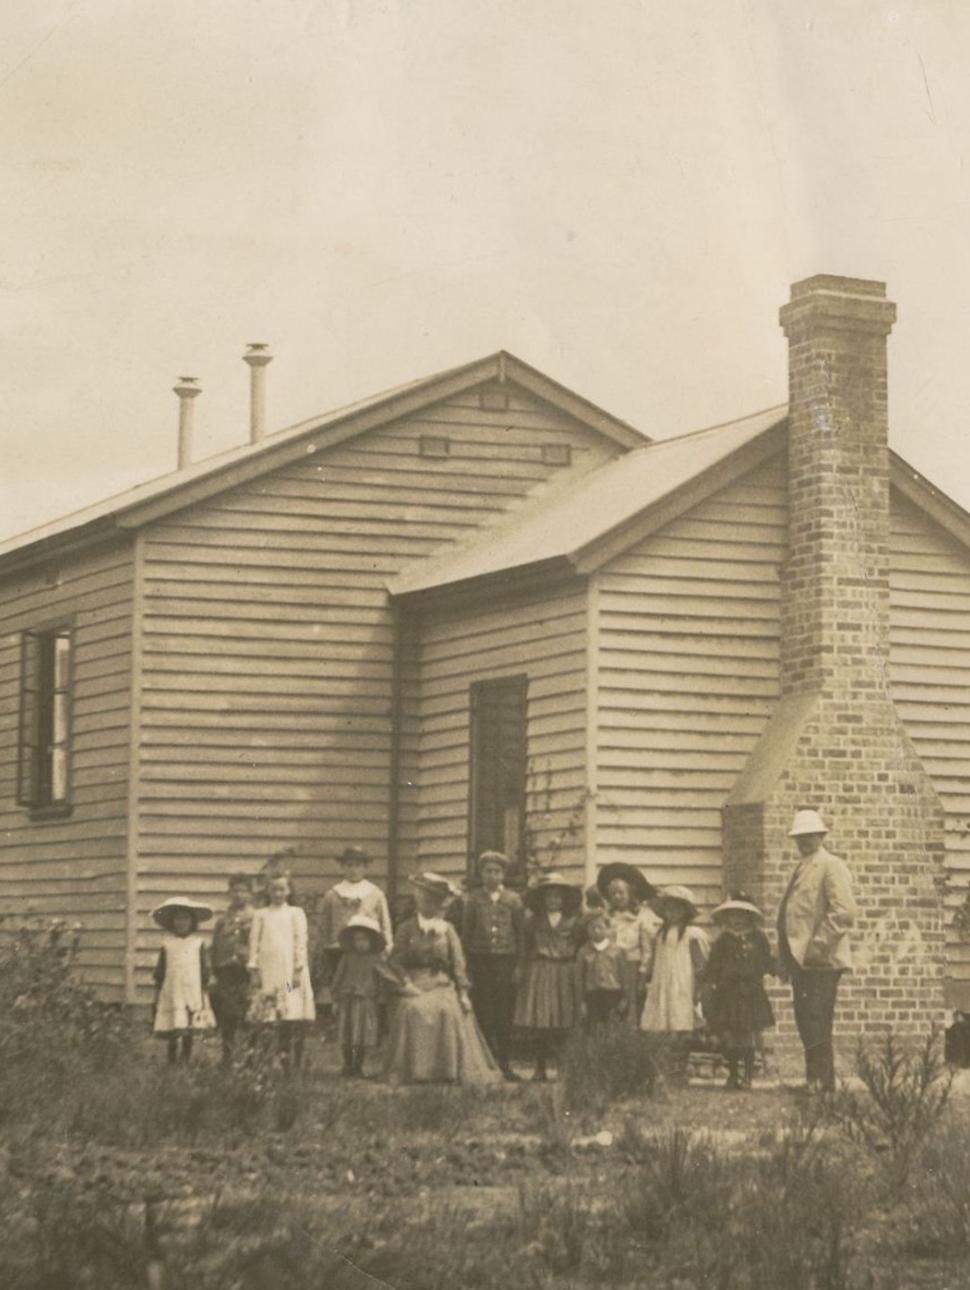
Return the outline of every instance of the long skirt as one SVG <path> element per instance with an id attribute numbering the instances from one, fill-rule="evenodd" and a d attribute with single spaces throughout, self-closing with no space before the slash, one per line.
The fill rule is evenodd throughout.
<path id="1" fill-rule="evenodd" d="M 578 1006 L 575 971 L 575 963 L 571 960 L 560 960 L 537 958 L 526 962 L 523 982 L 517 996 L 514 1022 L 516 1026 L 537 1030 L 567 1031 L 573 1028 L 578 1018 Z"/>
<path id="2" fill-rule="evenodd" d="M 378 1006 L 374 999 L 357 995 L 346 994 L 337 998 L 338 1019 L 337 1038 L 342 1048 L 372 1048 L 377 1046 L 379 1039 Z"/>
<path id="3" fill-rule="evenodd" d="M 444 972 L 412 976 L 412 983 L 418 986 L 421 994 L 400 996 L 392 1010 L 385 1065 L 386 1077 L 393 1083 L 447 1082 L 468 1085 L 482 1085 L 500 1082 L 502 1077 L 482 1035 L 473 1013 L 463 1011 L 453 982 Z"/>

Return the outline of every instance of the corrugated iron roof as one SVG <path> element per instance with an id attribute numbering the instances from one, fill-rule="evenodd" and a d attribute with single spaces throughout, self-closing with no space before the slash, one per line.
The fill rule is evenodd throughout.
<path id="1" fill-rule="evenodd" d="M 647 436 L 503 350 L 481 359 L 418 379 L 301 422 L 267 436 L 255 444 L 249 442 L 147 482 L 0 543 L 0 563 L 16 554 L 32 558 L 31 548 L 45 548 L 90 532 L 99 534 L 105 529 L 137 526 L 143 507 L 149 520 L 165 509 L 174 510 L 203 496 L 233 486 L 239 473 L 249 468 L 249 476 L 275 468 L 288 449 L 293 452 L 304 438 L 321 435 L 314 449 L 318 451 L 357 432 L 355 425 L 369 430 L 380 413 L 387 412 L 377 423 L 403 414 L 400 407 L 420 394 L 423 403 L 446 397 L 455 387 L 466 388 L 497 378 L 514 381 L 587 423 L 626 447 L 638 446 Z"/>
<path id="2" fill-rule="evenodd" d="M 561 559 L 575 559 L 579 553 L 783 422 L 788 410 L 783 404 L 737 420 L 637 448 L 587 474 L 559 494 L 533 496 L 524 507 L 491 530 L 478 528 L 468 544 L 414 564 L 387 583 L 393 595 L 407 595 Z"/>

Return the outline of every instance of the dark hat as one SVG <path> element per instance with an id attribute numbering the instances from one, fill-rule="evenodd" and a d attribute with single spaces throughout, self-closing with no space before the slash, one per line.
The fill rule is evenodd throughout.
<path id="1" fill-rule="evenodd" d="M 647 880 L 640 869 L 631 864 L 623 862 L 612 862 L 601 867 L 597 875 L 596 884 L 602 895 L 606 897 L 610 882 L 616 879 L 621 879 L 627 884 L 634 899 L 641 903 L 655 898 L 658 889 Z"/>
<path id="2" fill-rule="evenodd" d="M 499 865 L 503 868 L 503 871 L 507 869 L 511 862 L 507 856 L 500 852 L 495 850 L 486 850 L 479 855 L 476 864 L 476 871 L 480 872 L 483 866 L 487 863 Z"/>
<path id="3" fill-rule="evenodd" d="M 343 864 L 357 862 L 365 864 L 371 863 L 371 856 L 365 849 L 357 846 L 347 846 L 337 858 L 339 863 Z"/>
<path id="4" fill-rule="evenodd" d="M 541 892 L 551 889 L 559 889 L 563 894 L 564 899 L 563 903 L 564 911 L 571 914 L 578 910 L 582 901 L 582 894 L 580 888 L 568 882 L 563 875 L 557 872 L 550 872 L 545 874 L 531 887 L 524 893 L 523 900 L 527 907 L 534 912 L 539 912 L 543 909 Z"/>
<path id="5" fill-rule="evenodd" d="M 386 939 L 378 923 L 367 916 L 358 914 L 351 917 L 338 935 L 338 941 L 342 949 L 349 950 L 352 939 L 353 933 L 360 931 L 367 932 L 370 936 L 374 950 L 381 952 L 386 948 Z"/>

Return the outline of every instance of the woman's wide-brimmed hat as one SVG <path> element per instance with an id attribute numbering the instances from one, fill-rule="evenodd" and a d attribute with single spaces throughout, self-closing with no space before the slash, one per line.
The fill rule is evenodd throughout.
<path id="1" fill-rule="evenodd" d="M 170 897 L 152 911 L 152 918 L 159 926 L 168 929 L 176 912 L 181 911 L 187 911 L 192 914 L 196 924 L 209 920 L 213 915 L 213 909 L 206 904 L 183 897 Z"/>
<path id="2" fill-rule="evenodd" d="M 355 863 L 370 864 L 371 860 L 371 856 L 364 848 L 356 846 L 347 846 L 337 858 L 339 864 Z"/>
<path id="3" fill-rule="evenodd" d="M 694 899 L 691 889 L 684 885 L 674 884 L 660 889 L 651 902 L 652 906 L 657 913 L 661 912 L 666 902 L 670 900 L 675 900 L 685 904 L 688 908 L 692 919 L 697 917 L 699 909 Z"/>
<path id="4" fill-rule="evenodd" d="M 733 893 L 712 911 L 711 917 L 713 921 L 717 922 L 725 915 L 731 912 L 745 913 L 759 921 L 763 921 L 763 914 L 746 893 L 740 892 Z"/>
<path id="5" fill-rule="evenodd" d="M 420 889 L 435 895 L 444 900 L 454 897 L 458 894 L 458 890 L 449 879 L 441 875 L 428 871 L 423 871 L 410 876 L 410 883 Z"/>
<path id="6" fill-rule="evenodd" d="M 364 932 L 369 933 L 374 949 L 379 952 L 386 948 L 386 939 L 378 923 L 373 919 L 365 915 L 358 914 L 351 917 L 341 930 L 338 936 L 338 941 L 342 949 L 346 950 L 350 948 L 354 932 Z"/>
<path id="7" fill-rule="evenodd" d="M 796 837 L 802 835 L 823 835 L 828 833 L 828 829 L 818 812 L 810 809 L 796 811 L 792 827 L 789 832 L 788 837 Z"/>
<path id="8" fill-rule="evenodd" d="M 602 866 L 597 874 L 596 885 L 601 894 L 605 897 L 611 882 L 618 879 L 626 883 L 634 899 L 639 902 L 645 902 L 655 897 L 658 889 L 649 882 L 640 869 L 633 865 L 625 862 L 613 862 Z"/>
<path id="9" fill-rule="evenodd" d="M 563 908 L 566 913 L 575 913 L 582 903 L 582 892 L 576 885 L 572 884 L 559 872 L 549 872 L 541 876 L 537 882 L 526 891 L 523 898 L 528 908 L 534 912 L 539 912 L 541 908 L 542 892 L 552 889 L 559 889 L 563 894 Z"/>

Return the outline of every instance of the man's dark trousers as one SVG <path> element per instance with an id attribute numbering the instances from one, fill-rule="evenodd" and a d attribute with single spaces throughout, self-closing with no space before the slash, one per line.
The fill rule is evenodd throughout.
<path id="1" fill-rule="evenodd" d="M 511 1034 L 516 995 L 516 958 L 510 955 L 469 954 L 468 965 L 471 988 L 471 997 L 476 1018 L 488 1044 L 500 1068 L 507 1069 L 510 1056 Z"/>
<path id="2" fill-rule="evenodd" d="M 833 1043 L 832 1038 L 835 1005 L 840 973 L 837 969 L 826 968 L 806 969 L 791 963 L 790 970 L 796 1024 L 805 1053 L 806 1080 L 811 1085 L 818 1085 L 828 1091 L 834 1091 L 835 1085 Z"/>

